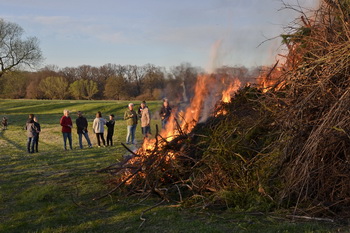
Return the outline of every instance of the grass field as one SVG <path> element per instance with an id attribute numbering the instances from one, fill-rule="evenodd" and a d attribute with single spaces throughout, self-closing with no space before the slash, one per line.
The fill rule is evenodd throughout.
<path id="1" fill-rule="evenodd" d="M 347 227 L 319 222 L 297 222 L 287 221 L 275 213 L 244 213 L 234 209 L 212 210 L 189 208 L 185 208 L 177 203 L 166 203 L 146 212 L 144 216 L 147 221 L 141 222 L 140 217 L 141 213 L 157 203 L 159 199 L 153 198 L 141 202 L 137 197 L 123 197 L 116 194 L 94 202 L 93 198 L 106 193 L 111 187 L 110 182 L 114 178 L 106 174 L 95 173 L 98 170 L 114 163 L 127 152 L 119 143 L 125 141 L 126 129 L 125 123 L 122 119 L 127 102 L 105 101 L 58 101 L 36 100 L 0 100 L 0 117 L 7 116 L 9 120 L 8 130 L 0 131 L 0 232 L 340 232 L 346 232 Z M 83 111 L 91 126 L 96 112 L 101 111 L 104 117 L 112 113 L 117 117 L 113 147 L 84 149 L 78 149 L 78 140 L 75 128 L 72 133 L 74 150 L 64 152 L 59 122 L 63 109 L 69 109 L 74 122 L 76 118 L 76 111 Z M 26 132 L 22 129 L 30 112 L 38 116 L 42 129 L 40 136 L 39 153 L 31 154 L 26 153 Z M 161 102 L 148 102 L 149 107 L 154 116 L 160 107 Z M 141 143 L 141 134 L 139 126 L 137 132 L 137 141 Z M 153 131 L 160 122 L 155 119 L 152 123 Z M 90 137 L 95 145 L 96 140 L 90 127 Z"/>

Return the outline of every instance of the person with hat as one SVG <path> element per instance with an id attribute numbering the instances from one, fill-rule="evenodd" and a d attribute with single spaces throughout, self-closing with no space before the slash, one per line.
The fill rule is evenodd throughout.
<path id="1" fill-rule="evenodd" d="M 127 125 L 127 129 L 126 144 L 135 144 L 135 133 L 138 121 L 137 113 L 134 110 L 134 105 L 133 103 L 129 103 L 127 108 L 124 114 L 124 120 L 125 120 Z"/>
<path id="2" fill-rule="evenodd" d="M 159 113 L 159 114 L 161 118 L 162 127 L 164 130 L 166 126 L 171 115 L 172 108 L 169 106 L 169 102 L 168 99 L 163 99 L 163 104 Z"/>

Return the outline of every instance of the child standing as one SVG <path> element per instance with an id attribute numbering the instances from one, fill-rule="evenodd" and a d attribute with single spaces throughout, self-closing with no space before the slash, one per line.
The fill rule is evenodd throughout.
<path id="1" fill-rule="evenodd" d="M 39 135 L 41 131 L 41 127 L 38 121 L 38 119 L 35 115 L 33 119 L 34 121 L 34 125 L 36 129 L 36 133 L 35 144 L 35 151 L 38 152 L 38 151 Z"/>
<path id="2" fill-rule="evenodd" d="M 109 121 L 106 123 L 107 129 L 108 127 L 107 136 L 107 146 L 113 146 L 113 141 L 112 137 L 113 139 L 114 129 L 115 123 L 114 116 L 112 113 L 109 117 Z"/>
<path id="3" fill-rule="evenodd" d="M 4 130 L 8 129 L 7 128 L 8 122 L 6 117 L 4 116 L 2 120 L 3 131 Z"/>

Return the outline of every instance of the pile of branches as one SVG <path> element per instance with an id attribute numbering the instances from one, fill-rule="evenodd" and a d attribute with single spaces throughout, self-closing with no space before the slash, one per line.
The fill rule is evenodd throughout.
<path id="1" fill-rule="evenodd" d="M 285 150 L 280 167 L 280 175 L 284 180 L 285 185 L 280 191 L 280 199 L 289 205 L 308 210 L 311 215 L 335 215 L 349 211 L 350 203 L 350 85 L 350 1 L 344 0 L 323 0 L 320 9 L 311 16 L 304 14 L 299 23 L 291 33 L 283 36 L 290 52 L 287 58 L 286 68 L 287 72 L 282 82 L 284 86 L 282 91 L 284 97 L 279 99 L 287 105 L 279 118 L 283 120 L 279 123 L 285 132 L 282 137 L 286 143 L 283 145 Z"/>
<path id="2" fill-rule="evenodd" d="M 230 103 L 220 103 L 217 107 L 217 113 L 225 110 L 226 114 L 211 117 L 204 123 L 198 123 L 192 131 L 188 133 L 183 132 L 177 122 L 177 134 L 171 140 L 164 138 L 159 134 L 155 135 L 156 141 L 151 149 L 141 148 L 135 152 L 129 150 L 130 155 L 125 157 L 123 161 L 112 165 L 99 171 L 112 173 L 116 180 L 116 187 L 103 197 L 119 189 L 126 194 L 138 194 L 145 195 L 156 194 L 164 200 L 194 204 L 202 206 L 220 206 L 225 205 L 246 208 L 254 207 L 258 210 L 258 203 L 265 199 L 269 204 L 265 207 L 270 208 L 275 202 L 269 192 L 269 183 L 268 178 L 272 171 L 271 166 L 273 162 L 271 156 L 272 145 L 278 136 L 275 132 L 276 125 L 271 117 L 274 113 L 270 111 L 266 111 L 266 107 L 261 100 L 263 96 L 262 92 L 256 88 L 248 86 L 239 91 Z"/>

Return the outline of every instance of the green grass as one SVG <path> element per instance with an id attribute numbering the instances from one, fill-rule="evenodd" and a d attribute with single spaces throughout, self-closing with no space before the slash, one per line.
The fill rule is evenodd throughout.
<path id="1" fill-rule="evenodd" d="M 128 102 L 116 101 L 58 101 L 36 100 L 0 100 L 0 116 L 7 116 L 9 120 L 8 130 L 0 131 L 0 232 L 324 232 L 347 231 L 345 226 L 328 225 L 320 222 L 290 222 L 270 214 L 255 214 L 239 213 L 231 209 L 219 211 L 198 209 L 187 209 L 173 203 L 168 203 L 155 208 L 143 214 L 146 220 L 139 229 L 141 222 L 140 217 L 141 213 L 159 201 L 155 197 L 142 202 L 136 197 L 126 197 L 116 194 L 94 202 L 93 198 L 104 194 L 112 188 L 113 177 L 107 174 L 96 173 L 96 170 L 103 168 L 115 162 L 127 152 L 119 143 L 125 141 L 126 128 L 125 123 L 122 119 L 125 108 Z M 101 111 L 104 116 L 114 113 L 117 117 L 116 130 L 114 138 L 115 146 L 106 148 L 78 149 L 78 141 L 77 134 L 73 131 L 73 137 L 74 151 L 63 151 L 62 139 L 59 122 L 63 109 L 68 109 L 73 112 L 71 116 L 75 120 L 75 111 L 83 111 L 89 122 L 90 127 L 96 111 Z M 22 129 L 29 113 L 37 114 L 42 127 L 42 132 L 40 136 L 39 153 L 31 154 L 26 153 L 26 132 Z M 155 116 L 161 102 L 149 102 L 148 105 Z M 141 142 L 141 133 L 138 126 L 137 133 L 137 140 Z M 156 124 L 160 124 L 159 120 L 153 120 L 152 125 L 154 132 Z M 95 145 L 96 140 L 90 128 L 90 137 Z"/>

